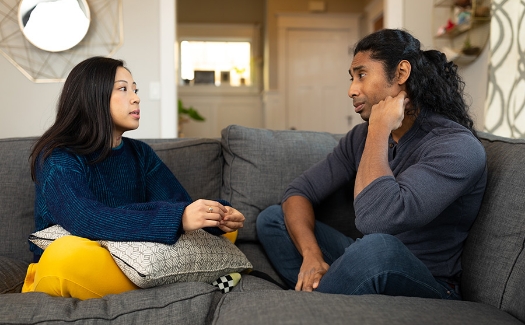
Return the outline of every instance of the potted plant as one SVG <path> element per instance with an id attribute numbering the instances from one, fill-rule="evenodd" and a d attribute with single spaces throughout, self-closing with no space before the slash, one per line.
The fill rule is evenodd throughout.
<path id="1" fill-rule="evenodd" d="M 470 35 L 468 35 L 464 42 L 462 50 L 463 54 L 468 55 L 478 55 L 481 51 L 480 47 L 472 46 L 470 39 Z"/>
<path id="2" fill-rule="evenodd" d="M 184 135 L 182 131 L 183 127 L 183 124 L 188 122 L 192 120 L 200 122 L 205 121 L 205 118 L 200 115 L 198 111 L 191 106 L 189 107 L 185 107 L 182 101 L 179 98 L 178 103 L 178 136 L 180 137 L 184 137 Z"/>

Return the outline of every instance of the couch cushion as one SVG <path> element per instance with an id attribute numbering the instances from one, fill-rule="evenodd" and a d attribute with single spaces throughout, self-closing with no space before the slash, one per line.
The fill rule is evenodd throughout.
<path id="1" fill-rule="evenodd" d="M 207 318 L 213 315 L 215 304 L 222 295 L 217 288 L 203 283 L 191 282 L 185 283 L 168 285 L 149 289 L 141 289 L 116 295 L 109 295 L 99 299 L 92 299 L 81 301 L 71 298 L 52 297 L 43 293 L 32 293 L 0 295 L 0 324 L 141 324 L 205 324 Z"/>
<path id="2" fill-rule="evenodd" d="M 308 168 L 325 157 L 338 142 L 342 135 L 308 131 L 292 131 L 288 130 L 276 131 L 232 125 L 222 130 L 222 140 L 224 159 L 224 180 L 221 194 L 223 199 L 228 200 L 236 208 L 243 213 L 246 218 L 244 226 L 239 232 L 238 240 L 256 240 L 256 233 L 255 222 L 258 215 L 262 210 L 271 205 L 280 203 L 284 191 L 290 182 Z M 316 209 L 316 218 L 337 228 L 347 235 L 358 238 L 360 234 L 355 228 L 355 216 L 353 208 L 353 186 L 351 184 L 335 193 Z"/>
<path id="3" fill-rule="evenodd" d="M 11 293 L 20 293 L 25 277 L 28 265 L 28 263 L 10 258 L 0 256 L 0 294 Z"/>
<path id="4" fill-rule="evenodd" d="M 263 274 L 259 274 L 258 276 L 254 276 L 250 274 L 244 274 L 243 272 L 241 279 L 237 285 L 230 291 L 233 292 L 245 292 L 250 291 L 273 290 L 284 290 L 281 287 L 263 278 Z"/>
<path id="5" fill-rule="evenodd" d="M 30 150 L 37 138 L 13 138 L 0 140 L 0 180 L 2 187 L 0 194 L 0 256 L 10 257 L 28 262 L 33 261 L 33 256 L 29 249 L 27 238 L 34 229 L 34 186 L 30 174 L 29 160 Z"/>
<path id="6" fill-rule="evenodd" d="M 222 151 L 221 144 L 218 140 L 212 139 L 173 139 L 168 142 L 154 142 L 154 140 L 146 140 L 165 164 L 172 172 L 194 200 L 203 198 L 210 199 L 219 199 L 222 181 Z"/>
<path id="7" fill-rule="evenodd" d="M 463 297 L 468 300 L 486 303 L 506 311 L 525 322 L 525 253 L 524 249 L 525 243 L 525 140 L 512 140 L 487 134 L 481 133 L 480 136 L 487 152 L 488 170 L 488 183 L 480 211 L 467 239 L 462 259 L 463 268 L 462 285 Z"/>
<path id="8" fill-rule="evenodd" d="M 283 281 L 273 267 L 268 258 L 264 249 L 260 243 L 252 241 L 240 241 L 236 243 L 239 248 L 246 256 L 253 266 L 253 270 L 261 272 L 267 275 L 280 285 L 282 286 L 286 286 L 285 282 Z"/>
<path id="9" fill-rule="evenodd" d="M 268 291 L 232 292 L 224 295 L 219 303 L 214 316 L 214 325 L 248 324 L 359 324 L 386 324 L 390 325 L 401 324 L 455 324 L 459 325 L 472 324 L 476 325 L 483 324 L 522 324 L 518 320 L 497 308 L 479 303 L 456 301 L 376 295 L 352 296 L 306 292 L 267 290 Z"/>

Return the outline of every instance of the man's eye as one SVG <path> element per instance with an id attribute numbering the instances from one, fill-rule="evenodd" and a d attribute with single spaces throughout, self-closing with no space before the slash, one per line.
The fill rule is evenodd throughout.
<path id="1" fill-rule="evenodd" d="M 358 75 L 360 79 L 364 77 L 365 75 L 365 73 L 362 73 L 358 74 Z"/>

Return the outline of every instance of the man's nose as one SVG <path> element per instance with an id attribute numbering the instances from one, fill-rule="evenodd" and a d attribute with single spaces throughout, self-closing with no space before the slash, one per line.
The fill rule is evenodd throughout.
<path id="1" fill-rule="evenodd" d="M 351 99 L 352 98 L 358 95 L 358 87 L 354 84 L 356 83 L 352 82 L 349 88 L 348 93 L 348 95 Z"/>

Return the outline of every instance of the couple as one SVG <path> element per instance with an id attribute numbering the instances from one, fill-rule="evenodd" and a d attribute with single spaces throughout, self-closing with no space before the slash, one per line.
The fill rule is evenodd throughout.
<path id="1" fill-rule="evenodd" d="M 457 73 L 457 67 L 437 51 L 422 51 L 418 40 L 402 30 L 382 30 L 366 37 L 357 44 L 349 71 L 352 81 L 349 92 L 357 112 L 366 121 L 350 131 L 329 156 L 292 182 L 286 191 L 281 204 L 262 211 L 257 220 L 258 236 L 274 266 L 291 289 L 349 294 L 381 294 L 460 299 L 461 254 L 464 241 L 480 207 L 487 176 L 484 150 L 477 138 L 463 98 L 463 83 Z M 37 230 L 58 223 L 80 238 L 99 238 L 109 240 L 144 240 L 174 243 L 183 231 L 203 228 L 214 234 L 237 231 L 243 225 L 244 216 L 225 202 L 202 200 L 192 201 L 182 187 L 147 145 L 121 136 L 124 132 L 138 127 L 139 111 L 135 85 L 130 73 L 117 60 L 94 58 L 85 61 L 72 71 L 65 84 L 55 124 L 47 131 L 34 148 L 32 156 L 32 169 L 37 191 L 36 220 Z M 366 236 L 356 241 L 315 220 L 313 207 L 338 188 L 347 182 L 355 182 L 353 199 L 356 213 L 356 226 Z M 93 176 L 97 168 L 111 173 L 127 175 L 139 173 L 146 182 L 130 177 L 122 181 L 136 190 L 123 193 L 127 188 L 104 182 L 104 190 L 96 190 L 100 180 Z M 25 291 L 39 291 L 34 284 L 43 260 L 29 266 Z M 90 87 L 90 82 L 96 75 L 88 65 L 99 65 L 98 74 L 104 74 L 105 92 Z M 84 227 L 87 215 L 79 207 L 96 210 L 98 219 L 89 221 L 91 228 Z M 115 292 L 103 292 L 99 295 L 132 290 L 132 286 L 124 285 Z M 107 218 L 100 210 L 111 212 L 111 220 Z M 37 259 L 43 253 L 33 247 Z M 97 276 L 89 284 L 97 288 Z M 112 67 L 103 72 L 102 64 Z"/>

